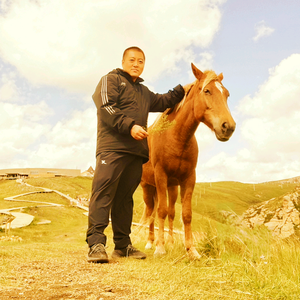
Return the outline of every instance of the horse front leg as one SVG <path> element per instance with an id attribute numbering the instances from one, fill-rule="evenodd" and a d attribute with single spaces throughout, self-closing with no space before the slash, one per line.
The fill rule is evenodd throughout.
<path id="1" fill-rule="evenodd" d="M 144 225 L 148 225 L 149 227 L 147 242 L 145 249 L 151 249 L 153 245 L 155 237 L 154 232 L 154 225 L 156 210 L 156 201 L 157 203 L 156 194 L 156 188 L 141 181 L 141 185 L 143 190 L 143 198 L 145 203 L 143 216 L 142 218 L 142 222 L 140 222 Z"/>
<path id="2" fill-rule="evenodd" d="M 174 242 L 173 232 L 174 228 L 175 208 L 175 205 L 177 200 L 178 192 L 178 186 L 171 186 L 169 187 L 168 188 L 168 197 L 169 201 L 168 214 L 169 227 L 168 242 L 169 243 L 173 244 Z"/>
<path id="3" fill-rule="evenodd" d="M 156 245 L 156 249 L 154 253 L 154 255 L 163 255 L 166 253 L 164 243 L 165 245 L 164 236 L 164 223 L 168 212 L 167 205 L 167 177 L 162 168 L 156 168 L 155 171 L 155 180 L 157 193 L 158 205 L 157 212 L 159 229 L 158 230 L 158 237 Z"/>
<path id="4" fill-rule="evenodd" d="M 192 198 L 195 182 L 195 174 L 192 175 L 192 176 L 187 179 L 181 187 L 182 209 L 182 217 L 184 225 L 185 237 L 185 246 L 188 253 L 191 259 L 198 259 L 201 257 L 197 251 L 193 243 L 192 228 L 191 229 L 192 213 Z"/>

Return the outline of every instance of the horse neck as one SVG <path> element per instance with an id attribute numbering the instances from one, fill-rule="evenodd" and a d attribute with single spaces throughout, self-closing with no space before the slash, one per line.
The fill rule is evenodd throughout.
<path id="1" fill-rule="evenodd" d="M 186 102 L 175 115 L 175 121 L 174 130 L 179 138 L 182 142 L 186 143 L 193 137 L 198 126 L 200 122 L 195 118 L 194 111 L 194 99 L 193 95 L 189 95 L 191 96 L 186 99 Z"/>

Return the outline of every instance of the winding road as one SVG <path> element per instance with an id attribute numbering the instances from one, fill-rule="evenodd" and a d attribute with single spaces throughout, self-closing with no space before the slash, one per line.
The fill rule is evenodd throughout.
<path id="1" fill-rule="evenodd" d="M 21 178 L 15 181 L 30 187 L 36 188 L 41 190 L 21 194 L 9 197 L 4 198 L 4 200 L 9 201 L 30 202 L 38 204 L 36 207 L 47 207 L 51 206 L 55 207 L 64 205 L 60 204 L 52 203 L 49 202 L 33 201 L 28 200 L 16 199 L 27 195 L 39 193 L 56 193 L 70 201 L 71 205 L 75 206 L 84 210 L 88 212 L 88 207 L 82 205 L 75 199 L 56 190 L 53 190 L 41 187 L 36 187 L 25 183 Z M 16 218 L 10 223 L 10 228 L 19 228 L 24 227 L 30 225 L 34 218 L 34 216 L 25 213 L 15 212 L 13 211 L 23 209 L 29 206 L 20 206 L 22 207 L 17 207 L 5 209 L 0 210 L 0 213 L 5 214 L 11 214 Z M 5 228 L 7 225 L 1 225 L 0 228 Z M 48 222 L 40 222 L 40 224 L 44 224 Z"/>

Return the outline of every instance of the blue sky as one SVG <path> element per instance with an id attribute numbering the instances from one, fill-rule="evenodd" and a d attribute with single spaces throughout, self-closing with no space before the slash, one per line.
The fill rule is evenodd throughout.
<path id="1" fill-rule="evenodd" d="M 0 144 L 0 168 L 45 167 L 79 168 L 83 171 L 95 164 L 96 128 L 96 112 L 91 96 L 100 78 L 110 70 L 121 66 L 121 57 L 124 49 L 133 45 L 141 47 L 146 52 L 146 66 L 142 76 L 150 89 L 156 92 L 166 92 L 179 83 L 183 85 L 194 81 L 190 66 L 191 61 L 201 70 L 211 69 L 224 75 L 223 85 L 230 91 L 229 106 L 237 124 L 236 132 L 227 143 L 218 142 L 213 133 L 203 125 L 199 126 L 196 135 L 199 146 L 199 157 L 197 169 L 197 181 L 210 181 L 231 180 L 245 182 L 260 182 L 283 179 L 300 175 L 300 63 L 300 44 L 298 31 L 300 27 L 300 2 L 295 0 L 280 1 L 276 0 L 253 1 L 239 0 L 207 0 L 175 1 L 157 0 L 143 2 L 135 0 L 119 1 L 83 0 L 35 0 L 0 0 Z M 148 118 L 151 123 L 156 116 L 152 115 Z"/>

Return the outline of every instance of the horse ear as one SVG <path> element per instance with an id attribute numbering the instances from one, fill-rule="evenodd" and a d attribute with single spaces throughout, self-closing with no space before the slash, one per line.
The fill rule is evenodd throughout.
<path id="1" fill-rule="evenodd" d="M 223 73 L 221 73 L 217 76 L 220 82 L 221 81 L 223 80 Z"/>
<path id="2" fill-rule="evenodd" d="M 192 70 L 195 77 L 199 80 L 200 80 L 203 74 L 192 62 L 191 64 Z"/>

